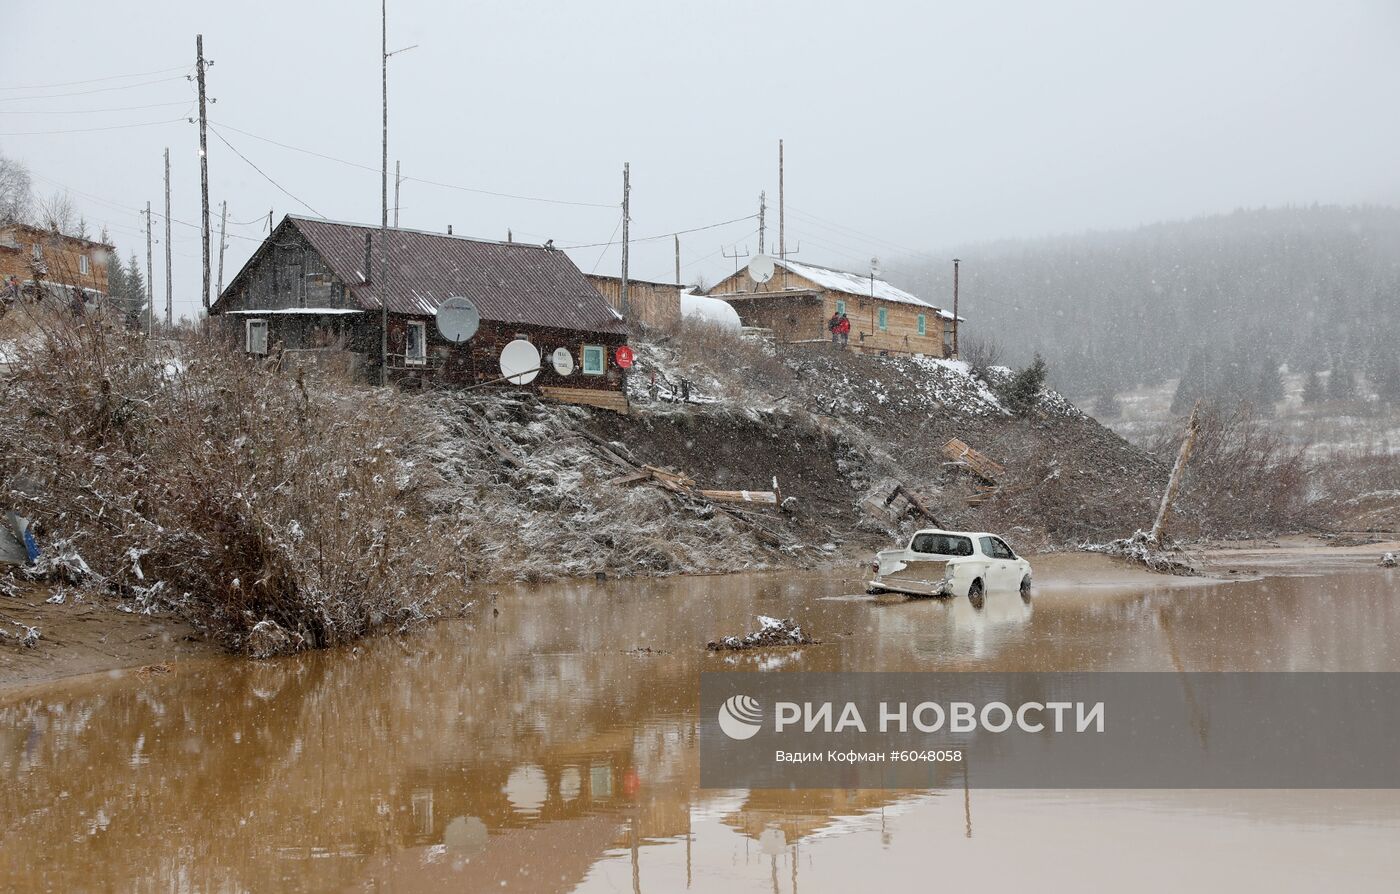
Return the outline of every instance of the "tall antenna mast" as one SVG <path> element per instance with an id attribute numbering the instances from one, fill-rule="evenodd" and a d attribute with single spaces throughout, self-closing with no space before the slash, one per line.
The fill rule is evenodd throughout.
<path id="1" fill-rule="evenodd" d="M 766 217 L 766 192 L 761 191 L 760 196 L 760 205 L 758 219 L 759 224 L 758 231 L 758 253 L 762 255 L 765 251 Z"/>
<path id="2" fill-rule="evenodd" d="M 629 316 L 630 309 L 629 292 L 629 234 L 630 212 L 630 163 L 625 161 L 623 175 L 622 228 L 620 307 L 621 312 L 625 318 Z"/>
<path id="3" fill-rule="evenodd" d="M 784 180 L 784 149 L 783 140 L 779 139 L 779 256 L 782 263 L 782 289 L 786 291 L 788 282 L 787 277 L 785 229 L 785 203 Z"/>
<path id="4" fill-rule="evenodd" d="M 215 301 L 221 295 L 223 287 L 224 257 L 226 241 L 227 203 L 225 199 L 221 204 L 221 218 L 218 259 L 218 269 Z"/>
<path id="5" fill-rule="evenodd" d="M 400 195 L 400 191 L 402 179 L 401 174 L 401 162 L 396 159 L 395 170 L 394 209 L 393 220 L 393 226 L 397 229 L 399 225 Z"/>
<path id="6" fill-rule="evenodd" d="M 203 53 L 202 33 L 196 35 L 197 65 L 197 84 L 199 111 L 199 149 L 201 176 L 201 225 L 202 247 L 202 304 L 206 311 L 210 305 L 211 266 L 209 201 L 207 155 L 207 114 L 205 76 L 206 64 Z"/>
<path id="7" fill-rule="evenodd" d="M 152 215 L 150 202 L 148 200 L 145 208 L 147 252 L 146 279 L 145 283 L 147 306 L 147 337 L 153 336 L 154 326 L 154 297 L 152 231 Z"/>
<path id="8" fill-rule="evenodd" d="M 173 274 L 171 250 L 171 192 L 170 169 L 170 152 L 168 146 L 164 152 L 165 182 L 165 243 L 166 287 L 166 315 L 165 322 L 168 330 L 173 324 Z"/>
<path id="9" fill-rule="evenodd" d="M 953 294 L 953 313 L 952 350 L 953 358 L 959 358 L 958 328 L 959 324 L 959 271 L 960 259 L 953 259 L 954 269 Z"/>

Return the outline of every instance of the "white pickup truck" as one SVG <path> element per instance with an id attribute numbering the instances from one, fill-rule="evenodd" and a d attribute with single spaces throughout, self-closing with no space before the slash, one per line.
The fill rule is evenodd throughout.
<path id="1" fill-rule="evenodd" d="M 919 596 L 967 596 L 974 607 L 980 608 L 988 591 L 1019 591 L 1024 599 L 1029 597 L 1031 585 L 1031 567 L 1029 562 L 1018 556 L 1000 537 L 984 532 L 958 532 L 927 529 L 915 532 L 906 547 L 879 551 L 873 563 L 874 576 L 866 589 L 870 593 L 896 592 Z"/>

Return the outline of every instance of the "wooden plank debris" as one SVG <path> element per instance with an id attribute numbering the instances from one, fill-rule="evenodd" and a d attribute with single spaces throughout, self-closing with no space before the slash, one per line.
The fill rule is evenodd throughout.
<path id="1" fill-rule="evenodd" d="M 1005 476 L 1007 470 L 1002 466 L 958 439 L 953 437 L 943 446 L 943 454 L 954 462 L 964 466 L 977 476 L 992 484 L 996 484 L 1000 478 Z"/>
<path id="2" fill-rule="evenodd" d="M 540 391 L 543 396 L 549 399 L 606 409 L 627 416 L 631 410 L 625 391 L 610 391 L 597 389 L 572 388 L 552 386 L 541 386 Z"/>

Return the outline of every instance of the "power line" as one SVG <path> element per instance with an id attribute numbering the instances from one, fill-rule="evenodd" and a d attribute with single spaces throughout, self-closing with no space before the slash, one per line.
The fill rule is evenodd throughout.
<path id="1" fill-rule="evenodd" d="M 716 223 L 687 229 L 675 230 L 656 235 L 631 238 L 629 242 L 636 243 L 672 238 L 674 236 L 703 231 L 733 224 L 748 220 L 756 219 L 756 213 Z M 621 244 L 619 240 L 605 242 L 571 245 L 561 247 L 566 250 L 570 250 L 608 246 L 616 244 Z"/>
<path id="2" fill-rule="evenodd" d="M 79 133 L 85 133 L 157 126 L 186 121 L 186 117 L 182 116 L 178 118 L 166 119 L 158 121 L 84 128 L 41 131 L 17 132 L 0 133 L 0 137 L 7 137 L 37 135 L 53 135 Z"/>
<path id="3" fill-rule="evenodd" d="M 181 65 L 174 67 L 158 70 L 118 75 L 113 75 L 89 79 L 40 85 L 14 85 L 0 86 L 0 90 L 36 90 L 49 89 L 137 77 L 142 77 L 176 71 L 185 71 L 189 65 Z"/>
<path id="4" fill-rule="evenodd" d="M 580 207 L 617 208 L 616 203 L 601 203 L 556 199 L 538 196 L 514 194 L 466 186 L 411 176 L 406 176 L 401 179 L 405 182 L 414 182 L 437 187 L 502 198 L 551 204 Z M 366 165 L 289 144 L 223 123 L 210 121 L 210 127 L 217 125 L 232 131 L 282 148 L 378 174 L 382 172 L 379 168 Z"/>
<path id="5" fill-rule="evenodd" d="M 87 90 L 27 97 L 6 97 L 0 98 L 0 102 L 9 102 L 35 100 L 43 100 L 76 96 L 80 96 L 113 91 L 137 88 L 154 84 L 187 79 L 184 74 L 175 76 L 130 84 Z"/>
<path id="6" fill-rule="evenodd" d="M 590 273 L 595 273 L 607 253 L 607 245 L 610 245 L 622 223 L 622 219 L 620 216 L 618 221 L 609 237 L 609 243 L 604 246 L 593 266 Z"/>
<path id="7" fill-rule="evenodd" d="M 0 109 L 0 114 L 57 114 L 61 115 L 76 114 L 89 114 L 128 111 L 156 108 L 187 105 L 189 101 L 187 99 L 172 102 L 133 106 L 119 107 L 112 107 L 99 109 L 59 110 L 54 109 L 32 110 Z"/>
<path id="8" fill-rule="evenodd" d="M 326 219 L 326 216 L 292 193 L 263 171 L 254 163 L 245 156 L 222 135 L 217 128 L 212 128 L 216 136 L 232 151 L 241 159 L 275 187 L 322 219 Z"/>

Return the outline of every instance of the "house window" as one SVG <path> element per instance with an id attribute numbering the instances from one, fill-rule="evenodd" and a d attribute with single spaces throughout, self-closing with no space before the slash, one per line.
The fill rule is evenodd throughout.
<path id="1" fill-rule="evenodd" d="M 90 272 L 90 264 L 88 255 L 82 253 L 79 257 L 79 272 L 83 275 L 88 275 Z"/>
<path id="2" fill-rule="evenodd" d="M 919 314 L 917 318 L 917 334 L 920 336 L 926 336 L 927 333 L 926 328 L 926 318 L 925 314 Z"/>
<path id="3" fill-rule="evenodd" d="M 606 358 L 605 347 L 597 345 L 584 345 L 582 349 L 582 374 L 599 376 L 604 374 Z"/>
<path id="4" fill-rule="evenodd" d="M 32 257 L 34 261 L 42 260 L 43 255 L 41 243 L 34 243 L 32 246 Z"/>
<path id="5" fill-rule="evenodd" d="M 880 331 L 888 331 L 888 322 L 887 309 L 882 307 L 878 311 L 878 327 Z"/>
<path id="6" fill-rule="evenodd" d="M 268 328 L 268 321 L 264 319 L 251 319 L 246 322 L 245 337 L 245 346 L 248 353 L 259 355 L 267 354 Z"/>
<path id="7" fill-rule="evenodd" d="M 426 324 L 422 322 L 409 322 L 407 326 L 405 346 L 405 361 L 408 366 L 421 366 L 426 364 Z"/>
<path id="8" fill-rule="evenodd" d="M 846 313 L 846 301 L 837 299 L 835 303 L 835 312 L 838 316 Z"/>

